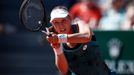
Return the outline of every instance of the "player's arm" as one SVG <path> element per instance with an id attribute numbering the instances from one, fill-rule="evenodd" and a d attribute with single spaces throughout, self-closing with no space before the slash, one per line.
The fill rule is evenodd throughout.
<path id="1" fill-rule="evenodd" d="M 55 56 L 55 63 L 57 67 L 63 75 L 65 75 L 68 71 L 68 63 L 65 57 L 64 53 L 62 53 L 58 55 L 56 53 Z"/>
<path id="2" fill-rule="evenodd" d="M 50 43 L 58 43 L 56 42 L 60 43 L 62 42 L 66 43 L 64 42 L 75 43 L 80 43 L 89 42 L 91 40 L 93 32 L 91 31 L 88 24 L 82 21 L 79 21 L 78 24 L 79 32 L 78 33 L 68 34 L 64 34 L 61 36 L 65 35 L 67 35 L 61 38 L 58 37 L 59 34 L 55 35 L 53 35 L 47 39 Z"/>
<path id="3" fill-rule="evenodd" d="M 66 75 L 66 74 L 68 71 L 68 63 L 63 52 L 63 50 L 60 44 L 61 43 L 59 43 L 55 41 L 55 43 L 51 43 L 50 41 L 50 43 L 53 49 L 55 56 L 55 63 L 60 72 L 64 75 Z M 46 31 L 52 34 L 51 36 L 47 36 L 47 38 L 46 36 L 47 40 L 52 36 L 55 36 L 56 34 L 52 32 L 49 32 L 49 30 L 53 31 L 53 27 L 50 27 L 48 31 Z M 54 39 L 50 39 L 53 40 L 54 42 Z"/>
<path id="4" fill-rule="evenodd" d="M 82 21 L 79 21 L 78 23 L 79 33 L 69 34 L 68 33 L 67 38 L 68 42 L 73 43 L 78 43 L 89 42 L 91 40 L 93 32 L 90 30 L 89 25 Z"/>

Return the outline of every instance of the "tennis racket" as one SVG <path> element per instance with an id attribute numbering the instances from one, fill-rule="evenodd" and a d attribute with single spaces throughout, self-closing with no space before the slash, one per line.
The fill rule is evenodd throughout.
<path id="1" fill-rule="evenodd" d="M 24 0 L 22 3 L 21 8 L 20 6 L 19 16 L 22 23 L 28 30 L 33 31 L 40 31 L 46 34 L 48 34 L 48 32 L 45 32 L 49 30 L 46 28 L 47 26 L 47 18 L 45 10 L 45 8 L 43 0 Z"/>

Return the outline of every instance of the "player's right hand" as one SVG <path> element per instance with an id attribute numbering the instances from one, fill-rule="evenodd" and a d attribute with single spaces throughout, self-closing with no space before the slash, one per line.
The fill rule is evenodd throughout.
<path id="1" fill-rule="evenodd" d="M 53 44 L 59 43 L 59 40 L 57 34 L 53 32 L 50 32 L 48 28 L 45 29 L 47 30 L 42 32 L 45 33 L 46 37 L 46 38 L 48 41 L 49 42 Z"/>
<path id="2" fill-rule="evenodd" d="M 50 43 L 56 44 L 60 42 L 59 41 L 57 34 L 51 33 L 49 37 L 48 35 L 46 38 Z"/>

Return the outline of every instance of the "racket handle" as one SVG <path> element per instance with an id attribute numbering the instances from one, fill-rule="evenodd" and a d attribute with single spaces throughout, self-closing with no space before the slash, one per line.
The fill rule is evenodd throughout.
<path id="1" fill-rule="evenodd" d="M 46 34 L 47 36 L 47 32 L 43 30 L 41 32 Z"/>
<path id="2" fill-rule="evenodd" d="M 44 35 L 51 37 L 53 35 L 43 30 L 41 32 L 46 34 Z"/>

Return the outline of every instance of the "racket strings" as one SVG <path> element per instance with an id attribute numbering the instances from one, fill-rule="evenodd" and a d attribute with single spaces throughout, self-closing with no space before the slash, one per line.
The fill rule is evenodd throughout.
<path id="1" fill-rule="evenodd" d="M 44 24 L 47 22 L 46 17 L 45 19 L 46 15 L 45 13 L 44 9 L 45 11 L 44 6 L 42 0 L 26 0 L 28 1 L 24 3 L 26 4 L 23 3 L 21 7 L 20 16 L 21 19 L 26 28 L 32 30 L 32 31 L 36 31 L 42 29 Z"/>

